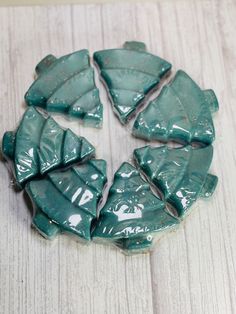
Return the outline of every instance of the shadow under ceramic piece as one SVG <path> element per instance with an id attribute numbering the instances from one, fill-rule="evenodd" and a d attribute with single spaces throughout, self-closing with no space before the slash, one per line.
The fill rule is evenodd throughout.
<path id="1" fill-rule="evenodd" d="M 26 184 L 26 191 L 30 197 L 34 207 L 34 211 L 33 224 L 40 233 L 45 237 L 49 239 L 53 239 L 60 232 L 72 233 L 86 240 L 90 240 L 91 230 L 91 224 L 97 215 L 97 207 L 102 197 L 102 191 L 107 181 L 106 172 L 106 161 L 93 159 L 85 163 L 78 166 L 74 166 L 66 170 L 57 170 L 49 173 L 44 179 L 34 180 Z"/>
<path id="2" fill-rule="evenodd" d="M 130 252 L 147 250 L 152 244 L 154 234 L 158 236 L 174 227 L 180 222 L 176 219 L 165 212 L 165 204 L 153 194 L 148 183 L 141 178 L 139 171 L 130 164 L 125 161 L 120 167 L 115 174 L 113 183 L 110 189 L 107 201 L 102 209 L 94 230 L 92 234 L 93 238 L 110 241 L 119 247 Z"/>
<path id="3" fill-rule="evenodd" d="M 155 100 L 151 101 L 147 107 L 137 116 L 133 128 L 133 135 L 146 140 L 158 140 L 163 142 L 174 141 L 182 143 L 187 143 L 198 142 L 206 144 L 211 144 L 215 137 L 215 132 L 212 117 L 212 113 L 218 110 L 218 102 L 213 90 L 201 90 L 197 84 L 183 71 L 179 70 L 170 84 L 163 87 L 160 94 Z"/>
<path id="4" fill-rule="evenodd" d="M 134 150 L 134 156 L 135 162 L 148 179 L 163 195 L 163 199 L 174 207 L 177 212 L 179 217 L 182 218 L 188 213 L 190 208 L 196 200 L 200 197 L 206 198 L 212 196 L 218 181 L 217 177 L 208 173 L 209 168 L 211 164 L 213 155 L 213 147 L 210 145 L 202 148 L 194 148 L 190 146 L 186 146 L 182 148 L 168 148 L 167 146 L 155 147 L 147 146 Z"/>
<path id="5" fill-rule="evenodd" d="M 41 113 L 33 107 L 29 107 L 25 112 L 19 126 L 15 132 L 6 132 L 3 137 L 2 146 L 2 151 L 5 158 L 13 162 L 14 173 L 16 182 L 19 187 L 34 177 L 41 176 L 49 171 L 59 167 L 64 167 L 76 162 L 80 162 L 93 157 L 95 153 L 95 149 L 85 138 L 76 136 L 70 129 L 65 130 L 60 127 L 53 118 L 42 113 Z"/>
<path id="6" fill-rule="evenodd" d="M 171 68 L 171 64 L 155 55 L 146 52 L 146 47 L 144 43 L 138 42 L 126 42 L 123 47 L 123 49 L 111 49 L 94 52 L 94 60 L 100 69 L 102 78 L 106 84 L 113 106 L 115 112 L 122 123 L 125 124 L 133 113 L 135 112 L 138 106 L 144 99 L 146 94 L 156 86 L 164 75 L 169 72 Z"/>
<path id="7" fill-rule="evenodd" d="M 81 50 L 62 57 L 58 59 L 52 55 L 46 56 L 36 67 L 36 72 L 38 76 L 25 95 L 26 103 L 30 106 L 38 106 L 43 108 L 48 111 L 64 113 L 72 117 L 79 118 L 87 125 L 95 127 L 101 127 L 103 118 L 103 107 L 100 100 L 99 93 L 94 80 L 94 71 L 89 62 L 89 54 L 87 50 Z"/>

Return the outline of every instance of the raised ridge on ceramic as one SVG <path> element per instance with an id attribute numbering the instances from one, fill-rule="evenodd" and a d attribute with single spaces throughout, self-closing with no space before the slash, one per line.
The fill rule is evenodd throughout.
<path id="1" fill-rule="evenodd" d="M 101 240 L 106 240 L 111 242 L 125 250 L 132 251 L 146 250 L 152 245 L 153 235 L 158 233 L 159 234 L 172 228 L 178 224 L 178 220 L 171 216 L 165 212 L 165 204 L 153 194 L 148 183 L 142 179 L 138 170 L 130 164 L 126 162 L 124 162 L 117 171 L 114 176 L 114 180 L 109 192 L 107 201 L 101 211 L 93 233 L 93 238 L 97 238 Z"/>
<path id="2" fill-rule="evenodd" d="M 94 52 L 94 59 L 100 70 L 100 73 L 102 78 L 106 84 L 113 106 L 115 112 L 122 123 L 125 124 L 149 91 L 153 89 L 158 84 L 160 80 L 171 68 L 171 64 L 157 56 L 154 55 L 147 52 L 145 44 L 140 42 L 126 42 L 122 49 L 110 49 Z"/>
<path id="3" fill-rule="evenodd" d="M 34 211 L 33 224 L 42 235 L 47 238 L 52 239 L 60 232 L 72 233 L 86 240 L 90 240 L 91 223 L 97 217 L 97 207 L 102 197 L 103 188 L 107 181 L 106 172 L 106 161 L 93 159 L 81 165 L 71 167 L 66 170 L 58 170 L 48 173 L 46 178 L 31 181 L 26 184 L 26 190 L 34 206 Z"/>
<path id="4" fill-rule="evenodd" d="M 147 146 L 140 148 L 134 150 L 134 158 L 137 165 L 145 175 L 158 189 L 163 195 L 164 200 L 173 206 L 177 212 L 179 217 L 183 218 L 188 213 L 189 209 L 198 197 L 208 197 L 212 195 L 217 184 L 218 178 L 215 176 L 208 173 L 209 168 L 211 164 L 213 155 L 213 148 L 211 145 L 199 148 L 194 148 L 189 145 L 181 148 L 170 148 L 166 146 L 157 147 Z"/>
<path id="5" fill-rule="evenodd" d="M 76 136 L 70 129 L 63 130 L 53 118 L 40 112 L 35 107 L 30 107 L 25 112 L 19 126 L 15 132 L 6 132 L 3 137 L 2 146 L 2 151 L 6 159 L 13 161 L 14 172 L 16 183 L 20 186 L 33 177 L 40 176 L 55 168 L 68 166 L 72 163 L 83 161 L 95 155 L 95 148 L 83 137 Z"/>
<path id="6" fill-rule="evenodd" d="M 103 107 L 100 100 L 99 93 L 94 80 L 94 71 L 90 64 L 88 50 L 83 49 L 57 59 L 55 56 L 51 55 L 46 56 L 36 67 L 37 78 L 26 93 L 25 96 L 26 103 L 30 106 L 39 106 L 48 111 L 63 113 L 83 120 L 85 124 L 96 127 L 100 127 L 103 119 Z"/>
<path id="7" fill-rule="evenodd" d="M 212 117 L 212 113 L 218 110 L 218 102 L 213 90 L 201 90 L 197 84 L 183 71 L 179 70 L 170 84 L 163 87 L 160 94 L 157 98 L 150 102 L 148 106 L 137 116 L 133 126 L 133 135 L 148 140 L 159 140 L 165 142 L 167 142 L 171 140 L 182 143 L 186 143 L 199 142 L 207 145 L 212 143 L 215 137 L 215 132 Z"/>

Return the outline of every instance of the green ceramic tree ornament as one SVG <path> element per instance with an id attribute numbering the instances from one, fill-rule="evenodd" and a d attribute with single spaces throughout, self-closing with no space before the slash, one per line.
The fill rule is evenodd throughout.
<path id="1" fill-rule="evenodd" d="M 51 172 L 43 179 L 30 181 L 26 185 L 26 190 L 31 199 L 34 206 L 34 211 L 33 224 L 40 233 L 45 237 L 52 240 L 59 232 L 64 232 L 76 235 L 86 240 L 90 240 L 92 221 L 97 217 L 97 207 L 102 197 L 103 188 L 107 181 L 106 174 L 106 161 L 93 159 L 85 163 L 77 166 L 74 166 L 66 170 L 58 170 Z"/>
<path id="2" fill-rule="evenodd" d="M 64 167 L 76 162 L 80 162 L 93 157 L 95 153 L 95 149 L 85 138 L 76 136 L 70 129 L 64 130 L 58 125 L 54 119 L 40 112 L 33 107 L 31 107 L 26 110 L 18 128 L 15 132 L 6 132 L 3 137 L 2 146 L 2 151 L 5 158 L 11 160 L 13 164 L 15 179 L 18 186 L 22 186 L 25 182 L 34 177 L 40 176 L 55 168 Z"/>
<path id="3" fill-rule="evenodd" d="M 96 87 L 94 79 L 94 71 L 89 62 L 89 54 L 87 50 L 82 50 L 62 57 L 58 59 L 51 55 L 46 56 L 36 67 L 36 72 L 38 76 L 25 95 L 26 103 L 30 106 L 38 106 L 50 111 L 68 114 L 70 116 L 82 119 L 86 125 L 97 127 L 101 127 L 103 116 L 103 107 L 100 101 L 99 95 L 99 91 Z"/>
<path id="4" fill-rule="evenodd" d="M 93 238 L 110 241 L 124 250 L 134 251 L 146 250 L 152 245 L 153 235 L 156 234 L 163 234 L 163 232 L 172 228 L 178 224 L 178 220 L 174 218 L 165 212 L 165 204 L 153 194 L 148 183 L 142 179 L 139 172 L 130 164 L 125 161 L 120 167 L 115 174 L 113 183 L 110 189 L 107 201 L 105 205 L 101 210 L 100 215 L 93 232 Z"/>
<path id="5" fill-rule="evenodd" d="M 133 128 L 133 134 L 138 137 L 148 140 L 157 140 L 167 142 L 171 140 L 182 143 L 200 142 L 208 145 L 212 143 L 215 137 L 215 133 L 212 118 L 212 113 L 218 110 L 218 102 L 213 90 L 201 90 L 199 87 L 184 71 L 180 70 L 176 74 L 172 82 L 163 88 L 159 96 L 148 105 L 136 118 Z"/>
<path id="6" fill-rule="evenodd" d="M 201 148 L 194 148 L 190 146 L 186 146 L 182 148 L 169 148 L 166 146 L 156 147 L 146 146 L 142 148 L 139 148 L 134 151 L 134 157 L 135 161 L 141 170 L 145 175 L 157 188 L 163 194 L 163 198 L 176 210 L 179 217 L 183 218 L 188 213 L 191 206 L 196 201 L 198 197 L 210 197 L 213 193 L 217 184 L 218 178 L 215 176 L 208 173 L 208 171 L 212 161 L 213 151 L 213 147 L 211 145 Z"/>
<path id="7" fill-rule="evenodd" d="M 107 87 L 113 106 L 115 112 L 122 123 L 125 124 L 131 116 L 136 110 L 139 104 L 143 101 L 146 94 L 156 86 L 164 75 L 169 72 L 171 68 L 171 64 L 157 56 L 151 54 L 146 51 L 146 47 L 144 43 L 136 42 L 126 42 L 122 49 L 112 49 L 100 51 L 94 53 L 94 59 L 101 72 L 101 76 Z"/>

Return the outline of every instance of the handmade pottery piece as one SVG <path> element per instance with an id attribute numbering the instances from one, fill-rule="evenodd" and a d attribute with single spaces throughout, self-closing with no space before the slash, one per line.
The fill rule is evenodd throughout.
<path id="1" fill-rule="evenodd" d="M 76 162 L 80 162 L 93 157 L 95 153 L 95 149 L 85 138 L 76 136 L 70 129 L 65 130 L 60 127 L 53 118 L 47 116 L 37 110 L 33 107 L 31 107 L 26 110 L 18 128 L 15 132 L 6 132 L 3 137 L 2 146 L 2 151 L 5 158 L 11 160 L 13 163 L 14 173 L 16 182 L 19 187 L 33 177 L 40 176 L 55 168 L 64 167 Z"/>
<path id="2" fill-rule="evenodd" d="M 215 137 L 212 113 L 218 111 L 218 103 L 215 93 L 211 90 L 203 90 L 182 70 L 178 71 L 172 81 L 162 89 L 158 97 L 152 101 L 148 105 L 137 117 L 133 126 L 133 135 L 146 140 L 173 141 L 189 145 L 179 148 L 145 146 L 134 150 L 134 158 L 137 168 L 125 161 L 117 170 L 105 204 L 98 215 L 98 205 L 102 199 L 103 191 L 107 181 L 105 160 L 93 158 L 96 150 L 85 138 L 76 136 L 70 129 L 63 130 L 57 122 L 43 111 L 35 109 L 36 106 L 46 110 L 65 114 L 83 120 L 84 124 L 100 128 L 103 118 L 103 109 L 94 78 L 94 71 L 90 64 L 88 50 L 82 50 L 57 58 L 52 55 L 46 56 L 36 67 L 37 78 L 25 94 L 25 101 L 29 107 L 26 111 L 16 131 L 9 131 L 4 134 L 2 142 L 3 157 L 13 165 L 16 184 L 20 188 L 24 187 L 33 205 L 33 219 L 32 224 L 46 239 L 53 239 L 60 233 L 72 234 L 88 242 L 93 238 L 98 241 L 111 243 L 128 253 L 144 252 L 150 249 L 155 241 L 168 232 L 176 228 L 186 216 L 197 199 L 211 197 L 219 180 L 216 176 L 208 173 L 213 154 L 212 143 Z M 123 48 L 98 51 L 94 53 L 94 60 L 99 68 L 101 77 L 106 85 L 115 112 L 122 124 L 127 123 L 148 94 L 157 87 L 161 79 L 170 72 L 172 65 L 165 60 L 147 52 L 145 43 L 132 41 L 124 43 Z"/>
<path id="3" fill-rule="evenodd" d="M 139 172 L 130 164 L 125 161 L 120 167 L 115 174 L 113 183 L 110 189 L 107 201 L 105 205 L 101 210 L 100 215 L 93 232 L 93 238 L 97 238 L 101 240 L 106 240 L 111 242 L 125 250 L 134 251 L 146 250 L 152 245 L 153 235 L 156 234 L 162 234 L 166 231 L 172 228 L 178 224 L 178 220 L 172 217 L 167 213 L 165 211 L 165 204 L 153 194 L 148 183 L 142 179 Z"/>
<path id="4" fill-rule="evenodd" d="M 30 106 L 39 106 L 47 110 L 66 114 L 83 120 L 85 124 L 92 126 L 99 127 L 101 126 L 103 117 L 103 107 L 100 101 L 99 95 L 99 91 L 96 87 L 94 79 L 94 70 L 90 66 L 88 50 L 82 50 L 62 57 L 58 59 L 54 56 L 50 55 L 46 56 L 36 67 L 36 72 L 38 76 L 25 95 L 26 103 Z"/>
<path id="5" fill-rule="evenodd" d="M 218 110 L 218 102 L 213 90 L 201 90 L 197 84 L 183 71 L 178 71 L 170 85 L 164 86 L 160 94 L 155 100 L 151 101 L 147 107 L 137 116 L 133 128 L 133 135 L 148 140 L 157 140 L 165 142 L 173 140 L 174 141 L 182 143 L 186 143 L 199 142 L 207 145 L 212 143 L 215 137 L 215 133 L 212 118 L 212 113 Z"/>
<path id="6" fill-rule="evenodd" d="M 134 158 L 137 165 L 154 186 L 163 194 L 163 199 L 171 205 L 176 210 L 179 217 L 182 218 L 188 213 L 190 208 L 197 199 L 199 197 L 210 197 L 213 193 L 217 184 L 218 178 L 215 176 L 208 173 L 209 168 L 212 160 L 213 152 L 213 147 L 211 145 L 201 148 L 194 148 L 190 146 L 186 146 L 182 148 L 168 148 L 167 146 L 157 147 L 145 146 L 145 147 L 134 150 Z"/>
<path id="7" fill-rule="evenodd" d="M 111 49 L 100 51 L 94 53 L 94 59 L 101 71 L 101 76 L 107 86 L 111 100 L 112 100 L 113 108 L 118 117 L 123 124 L 127 122 L 130 117 L 135 111 L 147 93 L 155 87 L 163 76 L 171 70 L 171 64 L 157 56 L 151 54 L 146 51 L 146 47 L 144 43 L 136 42 L 126 42 L 123 47 L 123 49 Z"/>
<path id="8" fill-rule="evenodd" d="M 66 170 L 58 170 L 51 172 L 43 179 L 30 181 L 26 185 L 26 190 L 34 205 L 34 213 L 33 224 L 44 237 L 51 239 L 55 237 L 58 233 L 63 232 L 72 233 L 86 240 L 90 240 L 90 234 L 91 224 L 97 215 L 97 207 L 102 195 L 103 188 L 107 181 L 106 174 L 106 161 L 93 159 L 85 163 L 77 166 L 74 166 Z"/>

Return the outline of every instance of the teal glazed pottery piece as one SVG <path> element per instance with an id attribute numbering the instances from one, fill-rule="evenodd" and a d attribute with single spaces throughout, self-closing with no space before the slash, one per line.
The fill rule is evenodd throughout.
<path id="1" fill-rule="evenodd" d="M 210 144 L 209 146 L 198 148 L 194 148 L 190 146 L 186 146 L 182 148 L 168 148 L 167 146 L 157 147 L 146 146 L 142 148 L 139 148 L 134 151 L 134 159 L 140 169 L 154 186 L 163 194 L 163 199 L 168 203 L 176 210 L 179 217 L 182 218 L 187 214 L 190 208 L 199 196 L 205 198 L 210 197 L 213 193 L 217 184 L 218 178 L 215 176 L 208 173 L 208 171 L 212 161 L 213 152 L 213 148 Z"/>
<path id="2" fill-rule="evenodd" d="M 169 85 L 163 87 L 159 96 L 148 105 L 136 118 L 133 128 L 133 135 L 148 140 L 158 140 L 163 142 L 167 142 L 171 140 L 182 143 L 186 143 L 199 142 L 207 145 L 212 143 L 214 141 L 215 135 L 214 127 L 212 119 L 212 113 L 218 110 L 218 102 L 213 90 L 201 90 L 197 84 L 184 72 L 182 70 L 178 71 L 173 80 Z"/>
<path id="3" fill-rule="evenodd" d="M 115 174 L 113 183 L 110 189 L 107 201 L 101 211 L 93 233 L 93 238 L 97 238 L 101 240 L 106 240 L 111 242 L 125 250 L 132 251 L 147 250 L 152 244 L 153 237 L 154 233 L 161 233 L 172 228 L 178 224 L 178 220 L 171 216 L 165 212 L 165 204 L 153 194 L 148 183 L 141 178 L 139 171 L 130 164 L 125 161 L 120 167 Z"/>
<path id="4" fill-rule="evenodd" d="M 97 215 L 97 207 L 102 197 L 103 188 L 107 181 L 106 174 L 106 161 L 93 159 L 85 163 L 77 166 L 74 166 L 66 170 L 57 170 L 48 174 L 45 178 L 31 181 L 26 184 L 26 190 L 34 205 L 34 213 L 33 224 L 40 233 L 47 238 L 52 239 L 60 232 L 72 233 L 86 240 L 90 240 L 91 231 L 91 224 Z"/>
<path id="5" fill-rule="evenodd" d="M 82 50 L 62 57 L 58 59 L 51 55 L 46 56 L 36 67 L 36 72 L 38 76 L 25 95 L 26 103 L 30 106 L 38 106 L 50 111 L 68 114 L 70 116 L 81 119 L 89 126 L 100 127 L 102 123 L 103 115 L 103 107 L 100 101 L 99 91 L 96 87 L 94 79 L 94 71 L 90 64 L 88 50 Z"/>
<path id="6" fill-rule="evenodd" d="M 65 130 L 60 127 L 53 118 L 47 116 L 41 113 L 33 107 L 31 107 L 26 110 L 18 128 L 15 132 L 6 132 L 3 137 L 2 146 L 2 151 L 5 158 L 11 160 L 14 166 L 14 171 L 16 182 L 19 187 L 24 183 L 33 177 L 40 176 L 55 168 L 64 167 L 76 162 L 80 162 L 93 157 L 95 153 L 95 149 L 85 138 L 76 136 L 70 129 Z"/>
<path id="7" fill-rule="evenodd" d="M 146 51 L 146 47 L 144 43 L 136 42 L 126 42 L 123 47 L 123 49 L 112 49 L 100 51 L 94 53 L 94 59 L 101 72 L 101 76 L 107 87 L 113 106 L 115 112 L 122 123 L 125 124 L 131 116 L 136 110 L 139 104 L 143 101 L 146 94 L 156 86 L 164 75 L 169 72 L 171 68 L 171 64 L 157 56 L 151 54 Z"/>

